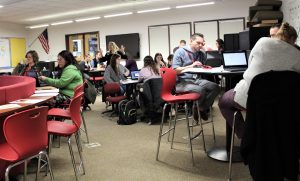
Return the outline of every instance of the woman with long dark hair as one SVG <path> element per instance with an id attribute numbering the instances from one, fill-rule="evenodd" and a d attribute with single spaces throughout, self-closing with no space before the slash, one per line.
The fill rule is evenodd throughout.
<path id="1" fill-rule="evenodd" d="M 160 53 L 156 53 L 154 59 L 155 63 L 156 63 L 158 68 L 166 67 L 167 64 L 166 63 L 163 58 L 162 54 Z"/>
<path id="2" fill-rule="evenodd" d="M 145 82 L 145 81 L 150 79 L 153 78 L 159 78 L 161 77 L 159 73 L 159 67 L 158 69 L 157 65 L 151 56 L 146 56 L 144 59 L 144 66 L 141 70 L 138 78 L 139 82 Z"/>
<path id="3" fill-rule="evenodd" d="M 129 71 L 127 68 L 120 64 L 121 58 L 122 57 L 118 54 L 113 54 L 111 57 L 110 61 L 110 65 L 105 69 L 104 78 L 105 82 L 110 83 L 114 82 L 120 84 L 121 91 L 122 95 L 125 91 L 126 90 L 124 85 L 121 84 L 120 83 L 120 80 L 125 80 L 126 78 L 124 77 L 129 75 Z"/>
<path id="4" fill-rule="evenodd" d="M 78 85 L 83 83 L 83 80 L 81 72 L 78 68 L 77 62 L 71 52 L 64 50 L 58 54 L 58 67 L 63 71 L 58 79 L 53 79 L 48 77 L 42 76 L 38 77 L 47 84 L 54 87 L 59 88 L 59 94 L 56 98 L 56 104 L 58 105 L 62 103 L 70 102 L 70 100 L 74 95 L 74 88 Z"/>

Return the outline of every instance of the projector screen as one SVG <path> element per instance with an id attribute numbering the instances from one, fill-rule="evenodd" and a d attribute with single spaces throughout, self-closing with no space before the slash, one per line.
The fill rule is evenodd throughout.
<path id="1" fill-rule="evenodd" d="M 140 58 L 140 45 L 139 34 L 137 33 L 133 33 L 131 34 L 127 34 L 111 35 L 107 35 L 106 38 L 106 46 L 108 50 L 108 43 L 111 41 L 115 42 L 119 48 L 123 45 L 125 46 L 125 51 L 128 56 L 129 56 L 128 58 L 132 57 L 133 58 Z"/>

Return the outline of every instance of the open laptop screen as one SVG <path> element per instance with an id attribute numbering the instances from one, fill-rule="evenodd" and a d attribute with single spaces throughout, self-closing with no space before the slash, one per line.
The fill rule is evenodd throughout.
<path id="1" fill-rule="evenodd" d="M 139 76 L 139 71 L 132 71 L 131 74 L 131 79 L 133 80 L 137 80 Z"/>
<path id="2" fill-rule="evenodd" d="M 247 67 L 247 63 L 246 52 L 244 51 L 240 51 L 236 52 L 223 52 L 223 57 L 224 67 Z"/>

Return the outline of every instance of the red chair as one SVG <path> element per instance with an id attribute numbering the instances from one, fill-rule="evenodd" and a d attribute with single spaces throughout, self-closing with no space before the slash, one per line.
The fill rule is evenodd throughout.
<path id="1" fill-rule="evenodd" d="M 111 115 L 116 112 L 117 112 L 118 106 L 117 106 L 120 101 L 125 99 L 128 98 L 124 95 L 119 95 L 121 92 L 120 85 L 117 83 L 106 83 L 104 86 L 105 101 L 106 103 L 110 103 L 112 104 L 112 110 L 108 110 L 101 113 L 103 114 L 109 112 L 114 112 Z M 108 106 L 108 104 L 107 104 L 106 109 Z"/>
<path id="2" fill-rule="evenodd" d="M 41 107 L 37 108 L 34 108 L 17 113 L 10 116 L 6 118 L 4 122 L 3 129 L 4 135 L 7 142 L 0 145 L 0 159 L 11 162 L 11 163 L 7 168 L 5 174 L 5 180 L 8 181 L 9 179 L 9 173 L 12 167 L 25 163 L 24 170 L 24 176 L 26 181 L 26 175 L 27 161 L 37 157 L 39 158 L 37 175 L 40 168 L 40 162 L 41 156 L 45 156 L 47 160 L 50 173 L 51 180 L 54 180 L 50 162 L 47 152 L 45 151 L 48 145 L 48 136 L 47 125 L 46 121 L 48 108 L 46 107 Z M 38 174 L 35 178 L 37 179 Z"/>
<path id="3" fill-rule="evenodd" d="M 188 114 L 188 102 L 192 101 L 194 106 L 196 106 L 198 114 L 199 115 L 201 114 L 200 113 L 198 101 L 201 95 L 198 93 L 188 93 L 177 95 L 173 95 L 172 93 L 175 87 L 176 83 L 176 71 L 170 68 L 161 68 L 162 83 L 161 96 L 161 97 L 165 102 L 163 109 L 163 113 L 160 128 L 158 140 L 157 152 L 156 156 L 156 160 L 158 160 L 159 151 L 160 149 L 161 137 L 170 132 L 173 131 L 172 136 L 171 149 L 173 148 L 173 144 L 176 125 L 177 119 L 177 112 L 178 104 L 180 103 L 184 103 L 187 128 L 189 144 L 192 157 L 192 161 L 194 165 L 194 157 L 193 153 L 192 140 L 202 134 L 202 137 L 204 149 L 206 151 L 205 143 L 204 138 L 202 123 L 201 121 L 196 121 L 197 124 L 195 126 L 194 123 L 190 125 Z M 175 106 L 175 116 L 173 122 L 173 126 L 171 129 L 171 122 L 168 130 L 163 133 L 162 133 L 164 122 L 165 110 L 168 105 Z M 196 135 L 192 136 L 190 129 L 199 125 L 201 129 Z"/>
<path id="4" fill-rule="evenodd" d="M 97 94 L 101 93 L 101 86 L 103 85 L 104 79 L 103 75 L 104 71 L 94 70 L 93 71 L 89 71 L 89 76 L 90 76 L 89 80 L 92 81 L 92 82 L 94 85 L 97 91 Z"/>
<path id="5" fill-rule="evenodd" d="M 48 116 L 52 116 L 56 118 L 58 117 L 61 118 L 67 119 L 71 119 L 70 110 L 69 112 L 70 107 L 66 108 L 68 109 L 54 108 L 50 109 L 48 112 Z M 86 124 L 82 109 L 80 109 L 80 113 L 82 118 L 84 129 L 83 131 L 85 132 L 87 140 L 87 143 L 89 143 L 89 138 Z M 79 84 L 81 85 L 76 86 L 74 90 L 74 97 L 75 97 L 81 93 L 85 92 L 84 91 L 84 84 Z M 81 105 L 84 103 L 82 100 Z M 70 106 L 70 104 L 67 105 Z"/>
<path id="6" fill-rule="evenodd" d="M 83 95 L 83 93 L 79 93 L 79 95 L 78 95 L 72 99 L 70 105 L 69 110 L 71 117 L 71 119 L 73 124 L 70 124 L 63 122 L 53 120 L 47 121 L 48 131 L 50 135 L 49 152 L 51 151 L 52 141 L 53 134 L 54 135 L 67 137 L 68 139 L 68 143 L 72 162 L 76 178 L 77 181 L 78 179 L 78 172 L 77 170 L 74 156 L 71 143 L 71 137 L 74 133 L 76 141 L 79 154 L 80 158 L 80 167 L 82 167 L 83 173 L 84 174 L 85 174 L 85 170 L 83 160 L 81 146 L 80 144 L 79 131 L 81 124 L 82 118 L 80 114 L 80 108 L 81 102 Z"/>

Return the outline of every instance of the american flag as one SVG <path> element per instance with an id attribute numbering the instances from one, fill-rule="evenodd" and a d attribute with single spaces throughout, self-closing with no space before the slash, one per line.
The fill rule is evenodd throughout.
<path id="1" fill-rule="evenodd" d="M 42 45 L 43 48 L 47 54 L 49 54 L 50 46 L 49 48 L 48 36 L 48 32 L 46 28 L 38 37 L 39 40 Z"/>

